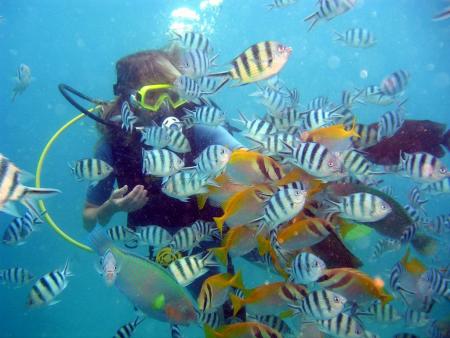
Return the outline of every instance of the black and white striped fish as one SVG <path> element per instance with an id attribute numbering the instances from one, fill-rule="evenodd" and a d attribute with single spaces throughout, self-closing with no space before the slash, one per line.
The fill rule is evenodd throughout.
<path id="1" fill-rule="evenodd" d="M 268 225 L 270 230 L 275 229 L 281 224 L 288 221 L 294 217 L 303 209 L 306 199 L 306 191 L 295 189 L 282 187 L 270 197 L 265 206 L 264 211 L 264 216 L 261 218 L 264 225 Z"/>
<path id="2" fill-rule="evenodd" d="M 361 136 L 358 138 L 353 135 L 352 140 L 353 144 L 356 149 L 364 149 L 378 143 L 378 123 L 374 123 L 369 125 L 361 124 L 356 124 L 355 131 Z"/>
<path id="3" fill-rule="evenodd" d="M 142 134 L 141 138 L 141 142 L 156 149 L 164 148 L 170 144 L 171 138 L 168 132 L 168 129 L 155 125 L 149 127 L 145 127 L 141 132 Z"/>
<path id="4" fill-rule="evenodd" d="M 173 235 L 172 240 L 169 245 L 171 247 L 176 251 L 189 251 L 193 249 L 198 243 L 198 238 L 195 231 L 193 227 L 182 227 Z"/>
<path id="5" fill-rule="evenodd" d="M 214 93 L 218 90 L 218 84 L 215 78 L 206 76 L 203 76 L 196 80 L 200 87 L 203 92 L 207 92 Z"/>
<path id="6" fill-rule="evenodd" d="M 405 312 L 404 316 L 405 324 L 406 327 L 412 327 L 416 328 L 425 326 L 429 323 L 430 319 L 427 313 L 423 312 L 416 311 L 411 309 L 409 309 Z"/>
<path id="7" fill-rule="evenodd" d="M 191 228 L 195 231 L 196 235 L 197 241 L 209 240 L 213 237 L 220 238 L 219 230 L 218 229 L 215 222 L 209 222 L 201 220 L 196 220 L 191 226 Z"/>
<path id="8" fill-rule="evenodd" d="M 149 150 L 142 149 L 143 167 L 142 172 L 146 175 L 150 175 L 159 177 L 163 177 L 172 175 L 176 173 L 181 170 L 184 166 L 184 161 L 180 158 L 173 152 L 166 149 L 156 149 L 148 151 Z"/>
<path id="9" fill-rule="evenodd" d="M 352 92 L 347 90 L 343 90 L 341 98 L 342 106 L 349 109 L 350 108 L 352 107 L 355 102 L 358 103 L 365 103 L 359 99 L 359 97 L 362 93 L 362 91 L 356 92 Z M 351 110 L 350 113 L 351 115 Z M 342 116 L 342 111 L 341 114 Z M 352 116 L 353 118 L 353 113 Z"/>
<path id="10" fill-rule="evenodd" d="M 320 331 L 324 332 L 333 336 L 343 338 L 356 338 L 360 337 L 362 338 L 366 338 L 365 331 L 359 321 L 354 317 L 349 316 L 341 311 L 337 316 L 327 320 L 320 320 L 316 322 Z"/>
<path id="11" fill-rule="evenodd" d="M 323 260 L 311 253 L 305 252 L 298 254 L 292 262 L 290 269 L 287 271 L 290 275 L 289 280 L 299 284 L 308 284 L 314 282 L 321 276 L 323 272 L 326 268 L 326 264 Z"/>
<path id="12" fill-rule="evenodd" d="M 137 246 L 139 238 L 133 230 L 125 226 L 117 225 L 110 228 L 106 231 L 107 236 L 113 241 L 121 242 L 123 243 L 128 247 L 132 248 Z"/>
<path id="13" fill-rule="evenodd" d="M 301 143 L 295 148 L 294 148 L 285 143 L 287 150 L 281 153 L 293 164 L 299 167 L 311 175 L 323 180 L 332 181 L 338 180 L 346 174 L 342 163 L 338 156 L 332 153 L 324 146 L 318 143 L 310 142 L 304 142 L 306 143 Z"/>
<path id="14" fill-rule="evenodd" d="M 383 114 L 380 119 L 378 123 L 378 129 L 377 138 L 378 142 L 385 138 L 389 138 L 395 135 L 397 131 L 401 128 L 405 120 L 404 112 L 399 108 L 394 111 L 389 111 Z"/>
<path id="15" fill-rule="evenodd" d="M 244 125 L 246 129 L 244 135 L 256 140 L 263 142 L 266 137 L 270 135 L 274 134 L 278 132 L 276 128 L 270 123 L 264 120 L 260 119 L 256 119 L 250 120 L 245 117 L 246 116 L 239 112 L 241 118 L 236 120 Z"/>
<path id="16" fill-rule="evenodd" d="M 129 105 L 128 101 L 124 101 L 122 104 L 121 109 L 121 118 L 122 124 L 121 126 L 125 131 L 130 132 L 134 129 L 134 125 L 136 122 L 138 118 L 134 114 Z"/>
<path id="17" fill-rule="evenodd" d="M 167 132 L 170 138 L 170 141 L 167 147 L 168 149 L 177 153 L 187 153 L 191 151 L 191 146 L 187 137 L 183 134 L 184 133 L 180 130 L 169 128 Z"/>
<path id="18" fill-rule="evenodd" d="M 383 305 L 378 299 L 371 304 L 367 310 L 367 313 L 371 315 L 373 320 L 382 323 L 390 323 L 398 321 L 402 318 L 398 312 L 392 305 L 388 303 Z"/>
<path id="19" fill-rule="evenodd" d="M 450 193 L 450 177 L 447 177 L 443 179 L 436 182 L 434 182 L 423 187 L 423 188 L 420 190 L 425 192 L 428 194 L 433 195 L 446 194 Z"/>
<path id="20" fill-rule="evenodd" d="M 321 20 L 325 20 L 329 21 L 337 16 L 345 13 L 353 8 L 356 4 L 357 0 L 321 0 L 317 2 L 319 9 L 314 13 L 304 19 L 305 23 L 311 21 L 308 31 L 309 31 Z"/>
<path id="21" fill-rule="evenodd" d="M 131 338 L 137 326 L 144 321 L 145 317 L 138 317 L 132 322 L 128 322 L 130 323 L 125 324 L 119 328 L 113 338 Z"/>
<path id="22" fill-rule="evenodd" d="M 1 283 L 10 285 L 18 287 L 22 286 L 28 283 L 34 279 L 35 277 L 27 270 L 23 268 L 19 267 L 12 267 L 14 268 L 9 268 L 0 270 L 0 281 Z"/>
<path id="23" fill-rule="evenodd" d="M 179 200 L 183 202 L 188 202 L 190 196 L 207 193 L 208 189 L 207 185 L 218 186 L 216 182 L 211 178 L 207 176 L 202 176 L 195 170 L 184 170 L 176 173 L 170 176 L 164 177 L 162 183 L 162 192 L 168 196 Z"/>
<path id="24" fill-rule="evenodd" d="M 435 269 L 430 269 L 422 274 L 419 279 L 418 286 L 420 282 L 421 287 L 424 292 L 430 292 L 435 298 L 442 297 L 447 298 L 445 299 L 450 300 L 450 279 L 444 276 L 439 270 Z"/>
<path id="25" fill-rule="evenodd" d="M 418 228 L 418 224 L 414 222 L 415 223 L 411 224 L 405 228 L 401 235 L 399 240 L 402 245 L 404 245 L 412 241 L 414 238 L 416 234 Z"/>
<path id="26" fill-rule="evenodd" d="M 364 193 L 354 193 L 340 198 L 338 202 L 329 201 L 333 206 L 326 211 L 333 212 L 340 212 L 341 217 L 350 219 L 361 222 L 375 222 L 382 219 L 392 212 L 391 206 L 378 196 L 368 193 Z"/>
<path id="27" fill-rule="evenodd" d="M 401 247 L 401 243 L 399 240 L 387 238 L 381 238 L 375 245 L 375 247 L 372 255 L 371 258 L 372 261 L 376 261 L 383 255 L 388 252 L 392 251 L 396 251 L 400 249 Z"/>
<path id="28" fill-rule="evenodd" d="M 287 149 L 286 148 L 285 144 L 289 145 L 294 148 L 299 142 L 297 137 L 291 133 L 282 132 L 282 133 L 273 134 L 268 136 L 265 140 L 261 142 L 257 140 L 250 137 L 246 137 L 263 147 L 262 152 L 269 156 L 276 156 L 280 154 Z"/>
<path id="29" fill-rule="evenodd" d="M 218 263 L 213 260 L 213 252 L 211 251 L 206 254 L 200 253 L 196 255 L 183 257 L 171 263 L 168 268 L 171 273 L 180 285 L 185 286 L 191 284 L 194 280 L 198 278 L 207 272 L 209 267 L 218 266 Z"/>
<path id="30" fill-rule="evenodd" d="M 217 57 L 217 55 L 210 57 L 207 52 L 199 50 L 192 50 L 187 52 L 183 55 L 180 67 L 183 74 L 191 78 L 195 79 L 199 77 L 207 75 L 210 67 L 215 65 L 214 61 Z"/>
<path id="31" fill-rule="evenodd" d="M 87 180 L 92 182 L 91 184 L 94 186 L 100 181 L 104 179 L 110 175 L 114 171 L 113 167 L 106 162 L 102 160 L 94 158 L 88 158 L 86 159 L 82 159 L 77 161 L 72 165 L 69 164 L 70 169 L 77 180 Z"/>
<path id="32" fill-rule="evenodd" d="M 7 245 L 20 245 L 24 244 L 31 234 L 35 229 L 35 224 L 42 224 L 43 222 L 40 217 L 36 217 L 32 215 L 30 211 L 27 211 L 24 216 L 15 218 L 8 226 L 5 230 L 3 236 L 2 242 Z"/>
<path id="33" fill-rule="evenodd" d="M 399 94 L 404 91 L 409 81 L 410 75 L 407 71 L 399 70 L 389 75 L 383 79 L 380 85 L 380 89 L 383 94 L 388 95 L 395 95 Z"/>
<path id="34" fill-rule="evenodd" d="M 303 113 L 297 113 L 297 110 L 290 108 L 280 113 L 280 116 L 274 116 L 268 113 L 262 118 L 269 123 L 279 132 L 287 132 L 296 133 L 302 130 L 301 126 L 303 122 Z M 300 118 L 293 119 L 294 115 L 301 115 Z"/>
<path id="35" fill-rule="evenodd" d="M 298 1 L 296 0 L 273 0 L 273 2 L 267 5 L 269 9 L 280 8 L 284 8 L 291 5 L 296 3 Z"/>
<path id="36" fill-rule="evenodd" d="M 225 121 L 225 114 L 222 110 L 215 106 L 203 105 L 204 106 L 196 107 L 194 111 L 186 109 L 183 110 L 186 112 L 186 118 L 191 119 L 194 124 L 202 124 L 210 126 L 217 126 L 222 125 Z"/>
<path id="37" fill-rule="evenodd" d="M 267 107 L 270 113 L 275 116 L 279 116 L 282 112 L 289 108 L 294 107 L 298 104 L 298 94 L 296 90 L 290 91 L 284 92 L 286 91 L 275 90 L 268 86 L 259 91 L 249 95 L 259 97 L 262 104 Z"/>
<path id="38" fill-rule="evenodd" d="M 341 152 L 340 157 L 344 167 L 347 172 L 359 178 L 375 174 L 378 174 L 378 172 L 372 170 L 374 164 L 367 160 L 364 156 L 360 151 L 352 150 Z"/>
<path id="39" fill-rule="evenodd" d="M 183 338 L 183 334 L 182 336 L 181 330 L 179 326 L 174 324 L 171 324 L 171 338 Z"/>
<path id="40" fill-rule="evenodd" d="M 193 79 L 185 75 L 181 75 L 175 80 L 173 84 L 179 96 L 184 99 L 188 101 L 192 101 L 193 102 L 198 103 L 201 97 L 206 94 L 212 94 L 202 90 L 199 84 Z"/>
<path id="41" fill-rule="evenodd" d="M 345 303 L 347 302 L 346 298 L 338 294 L 328 290 L 323 290 L 310 292 L 307 296 L 301 300 L 300 304 L 290 304 L 289 306 L 293 309 L 295 314 L 304 314 L 311 317 L 315 320 L 327 320 L 335 317 L 344 310 Z"/>
<path id="42" fill-rule="evenodd" d="M 139 243 L 147 245 L 157 247 L 163 247 L 168 245 L 172 240 L 172 235 L 164 228 L 157 225 L 150 225 L 142 227 L 138 227 L 135 232 L 136 235 L 139 239 Z"/>
<path id="43" fill-rule="evenodd" d="M 362 28 L 352 28 L 343 33 L 338 33 L 340 32 L 335 31 L 336 37 L 336 41 L 342 41 L 346 45 L 351 47 L 360 48 L 368 48 L 373 46 L 377 42 L 374 36 L 369 30 Z"/>
<path id="44" fill-rule="evenodd" d="M 400 166 L 399 171 L 404 175 L 411 178 L 416 181 L 423 183 L 431 183 L 439 181 L 450 176 L 447 167 L 435 156 L 427 153 L 421 152 L 410 154 L 404 152 L 400 154 Z"/>
<path id="45" fill-rule="evenodd" d="M 72 275 L 69 269 L 69 262 L 66 263 L 63 269 L 57 269 L 53 271 L 42 276 L 33 286 L 29 294 L 28 301 L 28 307 L 36 307 L 44 305 L 53 305 L 59 302 L 54 299 L 67 287 L 68 283 L 68 277 L 72 276 Z"/>
<path id="46" fill-rule="evenodd" d="M 213 312 L 204 312 L 200 311 L 198 315 L 198 321 L 203 324 L 206 324 L 215 329 L 222 325 L 223 325 L 223 321 L 218 311 L 221 311 L 220 310 Z"/>
<path id="47" fill-rule="evenodd" d="M 411 190 L 408 196 L 409 201 L 411 206 L 417 210 L 419 210 L 425 213 L 424 206 L 428 201 L 427 199 L 421 199 L 419 187 L 415 186 Z"/>
<path id="48" fill-rule="evenodd" d="M 229 160 L 231 155 L 231 151 L 227 148 L 221 145 L 210 145 L 202 151 L 198 157 L 193 161 L 196 165 L 196 169 L 200 177 L 214 177 L 221 174 Z"/>
<path id="49" fill-rule="evenodd" d="M 434 219 L 427 223 L 425 225 L 429 232 L 436 235 L 442 235 L 450 232 L 450 214 L 443 214 L 435 217 Z"/>
<path id="50" fill-rule="evenodd" d="M 307 111 L 312 110 L 316 110 L 327 107 L 329 103 L 329 99 L 327 97 L 323 96 L 320 96 L 316 97 L 309 102 L 307 106 Z"/>
<path id="51" fill-rule="evenodd" d="M 61 190 L 45 188 L 38 188 L 25 186 L 21 183 L 28 177 L 32 175 L 21 170 L 7 158 L 0 153 L 0 210 L 15 217 L 20 217 L 20 214 L 16 207 L 15 202 L 19 202 L 25 206 L 30 211 L 34 217 L 40 217 L 41 214 L 38 210 L 34 200 L 50 197 L 60 192 Z"/>
<path id="52" fill-rule="evenodd" d="M 371 85 L 366 87 L 362 90 L 362 93 L 361 98 L 365 103 L 369 103 L 383 106 L 390 105 L 396 102 L 398 96 L 394 96 L 388 95 L 381 91 L 380 87 L 376 85 Z"/>
<path id="53" fill-rule="evenodd" d="M 201 33 L 191 32 L 187 32 L 182 34 L 178 34 L 174 32 L 175 36 L 175 40 L 177 40 L 185 49 L 192 50 L 199 50 L 204 52 L 211 53 L 213 50 L 209 40 Z"/>
<path id="54" fill-rule="evenodd" d="M 270 327 L 280 333 L 281 333 L 282 337 L 288 338 L 289 337 L 294 337 L 295 333 L 284 320 L 277 316 L 273 315 L 261 315 L 247 314 L 247 318 L 251 321 L 255 321 L 266 325 Z"/>
<path id="55" fill-rule="evenodd" d="M 323 108 L 319 108 L 319 109 L 306 112 L 303 114 L 303 118 L 301 122 L 301 127 L 305 130 L 311 130 L 326 126 L 334 123 L 336 118 L 341 118 L 342 116 L 338 110 L 342 107 L 340 106 L 327 111 Z"/>

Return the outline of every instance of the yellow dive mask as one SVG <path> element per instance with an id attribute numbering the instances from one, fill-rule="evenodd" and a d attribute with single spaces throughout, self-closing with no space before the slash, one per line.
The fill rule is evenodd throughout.
<path id="1" fill-rule="evenodd" d="M 152 85 L 147 85 L 140 88 L 135 94 L 130 96 L 130 100 L 133 104 L 137 104 L 141 108 L 154 112 L 158 111 L 164 102 L 168 103 L 174 110 L 187 102 L 187 101 L 183 99 L 173 90 L 174 86 L 170 84 L 154 84 Z"/>

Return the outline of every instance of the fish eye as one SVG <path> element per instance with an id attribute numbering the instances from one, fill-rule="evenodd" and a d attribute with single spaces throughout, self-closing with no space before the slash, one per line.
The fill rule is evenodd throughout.
<path id="1" fill-rule="evenodd" d="M 327 165 L 330 167 L 334 167 L 335 165 L 334 161 L 330 161 L 332 160 L 328 161 Z"/>
<path id="2" fill-rule="evenodd" d="M 445 167 L 441 167 L 439 170 L 440 173 L 442 174 L 446 174 L 447 172 L 447 168 Z"/>
<path id="3" fill-rule="evenodd" d="M 334 296 L 333 299 L 335 303 L 339 303 L 340 301 L 338 296 Z"/>
<path id="4" fill-rule="evenodd" d="M 362 333 L 360 329 L 358 328 L 356 328 L 355 331 L 356 334 L 359 335 Z"/>

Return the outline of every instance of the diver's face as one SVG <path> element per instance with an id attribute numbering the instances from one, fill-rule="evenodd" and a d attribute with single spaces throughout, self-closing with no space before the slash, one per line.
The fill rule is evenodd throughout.
<path id="1" fill-rule="evenodd" d="M 136 114 L 139 118 L 140 123 L 144 126 L 148 126 L 152 124 L 154 122 L 152 121 L 157 122 L 169 116 L 172 116 L 174 113 L 173 109 L 167 104 L 164 102 L 160 107 L 158 111 L 155 112 L 141 108 L 137 110 Z"/>

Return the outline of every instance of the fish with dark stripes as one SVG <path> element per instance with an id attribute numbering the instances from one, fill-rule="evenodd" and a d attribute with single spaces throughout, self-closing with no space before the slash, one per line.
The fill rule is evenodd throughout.
<path id="1" fill-rule="evenodd" d="M 163 177 L 172 175 L 176 173 L 181 170 L 184 166 L 184 161 L 173 152 L 166 149 L 158 149 L 148 150 L 142 149 L 143 168 L 142 172 L 146 175 L 150 175 L 159 177 Z"/>
<path id="2" fill-rule="evenodd" d="M 143 244 L 155 247 L 163 247 L 169 244 L 172 240 L 172 235 L 164 228 L 157 225 L 146 225 L 148 226 L 138 227 L 135 232 L 136 235 L 139 239 L 140 244 Z"/>
<path id="3" fill-rule="evenodd" d="M 26 178 L 31 176 L 31 175 L 21 170 L 7 158 L 0 153 L 0 210 L 15 217 L 20 217 L 20 214 L 14 202 L 19 202 L 25 206 L 30 211 L 34 217 L 41 217 L 41 212 L 37 210 L 35 203 L 37 200 L 53 196 L 61 192 L 60 190 L 47 188 L 39 188 L 24 186 L 22 183 Z"/>
<path id="4" fill-rule="evenodd" d="M 257 119 L 249 120 L 245 115 L 240 112 L 240 119 L 234 119 L 241 123 L 245 126 L 246 130 L 244 133 L 244 136 L 249 137 L 260 142 L 264 142 L 265 138 L 270 135 L 276 134 L 278 131 L 273 124 L 261 119 Z"/>
<path id="5" fill-rule="evenodd" d="M 38 217 L 36 217 L 31 214 L 30 211 L 27 211 L 24 216 L 15 218 L 8 226 L 5 230 L 3 236 L 2 242 L 7 245 L 22 245 L 26 242 L 29 237 L 36 229 L 36 224 L 41 224 L 44 222 Z"/>
<path id="6" fill-rule="evenodd" d="M 380 85 L 380 89 L 383 94 L 392 96 L 397 95 L 404 91 L 409 81 L 410 75 L 407 71 L 403 70 L 399 70 L 387 76 L 383 79 Z"/>
<path id="7" fill-rule="evenodd" d="M 209 269 L 207 268 L 211 267 L 218 266 L 217 262 L 212 259 L 214 255 L 212 251 L 206 254 L 202 253 L 196 254 L 197 255 L 188 256 L 178 259 L 170 264 L 168 267 L 168 269 L 178 283 L 183 286 L 188 286 L 195 280 L 206 273 Z"/>
<path id="8" fill-rule="evenodd" d="M 68 277 L 72 276 L 72 275 L 69 269 L 69 262 L 67 261 L 63 269 L 57 269 L 53 271 L 42 276 L 33 286 L 29 294 L 28 299 L 28 307 L 37 307 L 45 305 L 53 305 L 60 302 L 54 299 L 67 287 L 68 283 Z"/>
<path id="9" fill-rule="evenodd" d="M 316 323 L 321 331 L 336 337 L 343 338 L 366 338 L 365 330 L 358 320 L 354 317 L 348 315 L 344 313 L 339 313 L 337 316 L 330 319 L 317 321 Z"/>
<path id="10" fill-rule="evenodd" d="M 73 164 L 68 164 L 73 174 L 78 181 L 86 180 L 92 182 L 91 185 L 94 186 L 100 181 L 106 178 L 114 171 L 113 167 L 106 162 L 102 160 L 94 158 L 89 158 L 83 159 L 77 161 Z"/>
<path id="11" fill-rule="evenodd" d="M 25 269 L 21 267 L 14 267 L 0 270 L 0 283 L 4 284 L 11 285 L 18 287 L 25 285 L 31 281 L 35 278 L 32 273 Z"/>
<path id="12" fill-rule="evenodd" d="M 308 284 L 314 282 L 321 276 L 323 272 L 326 268 L 326 265 L 324 261 L 312 253 L 303 252 L 298 254 L 292 262 L 290 268 L 286 270 L 290 275 L 289 280 L 299 284 Z"/>
<path id="13" fill-rule="evenodd" d="M 305 22 L 311 22 L 308 31 L 309 31 L 321 20 L 325 20 L 329 21 L 338 16 L 347 12 L 353 8 L 356 4 L 357 0 L 321 0 L 316 2 L 319 6 L 318 10 L 304 19 Z"/>
<path id="14" fill-rule="evenodd" d="M 400 166 L 399 171 L 401 174 L 411 178 L 415 181 L 422 183 L 433 183 L 444 179 L 450 176 L 448 169 L 437 157 L 427 153 L 421 152 L 411 154 L 403 152 L 400 155 Z"/>
<path id="15" fill-rule="evenodd" d="M 434 16 L 433 16 L 432 20 L 435 21 L 439 21 L 446 20 L 450 18 L 450 6 L 447 7 L 439 13 Z"/>
<path id="16" fill-rule="evenodd" d="M 154 125 L 149 127 L 145 127 L 141 132 L 142 136 L 140 141 L 147 145 L 157 149 L 164 148 L 170 144 L 171 138 L 168 132 L 168 128 L 164 128 L 157 125 Z"/>
<path id="17" fill-rule="evenodd" d="M 362 28 L 352 28 L 343 33 L 338 33 L 340 32 L 335 31 L 336 37 L 336 41 L 342 41 L 346 45 L 351 47 L 360 48 L 368 48 L 373 46 L 377 42 L 374 36 L 369 30 Z"/>
<path id="18" fill-rule="evenodd" d="M 125 324 L 119 328 L 113 338 L 131 338 L 138 325 L 144 321 L 145 317 L 138 317 L 133 321 Z"/>
<path id="19" fill-rule="evenodd" d="M 226 77 L 225 82 L 230 79 L 237 80 L 240 85 L 251 83 L 264 80 L 276 75 L 280 72 L 287 62 L 292 51 L 292 48 L 275 41 L 264 41 L 253 45 L 247 49 L 233 60 L 231 63 L 231 69 L 227 71 L 218 73 L 210 74 L 207 76 L 221 76 Z"/>
<path id="20" fill-rule="evenodd" d="M 344 306 L 346 303 L 346 299 L 340 295 L 331 291 L 325 290 L 310 292 L 308 296 L 301 300 L 300 304 L 290 304 L 291 308 L 294 309 L 294 314 L 303 314 L 308 316 L 316 320 L 327 320 L 335 317 L 344 310 Z"/>
<path id="21" fill-rule="evenodd" d="M 211 57 L 205 52 L 198 50 L 187 51 L 182 57 L 182 61 L 180 67 L 180 68 L 184 75 L 194 79 L 201 77 L 206 75 L 210 67 L 215 65 L 214 61 L 217 57 L 217 55 Z"/>
<path id="22" fill-rule="evenodd" d="M 212 46 L 208 38 L 206 38 L 203 34 L 195 32 L 188 32 L 180 34 L 173 32 L 175 36 L 175 40 L 179 42 L 185 49 L 192 50 L 199 50 L 203 52 L 211 53 L 213 50 Z"/>

